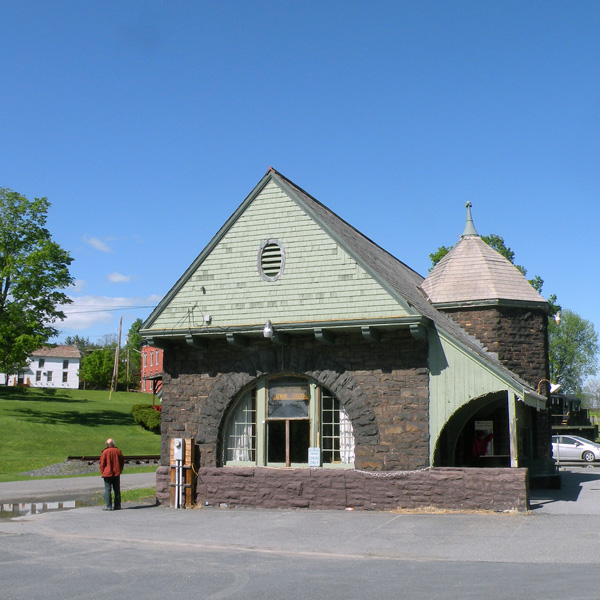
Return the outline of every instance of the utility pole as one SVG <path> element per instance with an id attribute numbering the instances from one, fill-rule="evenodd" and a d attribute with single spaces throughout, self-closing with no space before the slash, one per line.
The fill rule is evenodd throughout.
<path id="1" fill-rule="evenodd" d="M 119 323 L 118 340 L 115 354 L 115 358 L 113 372 L 113 381 L 111 387 L 111 392 L 117 390 L 118 380 L 119 362 L 120 346 L 121 340 L 122 320 L 122 316 Z"/>
<path id="2" fill-rule="evenodd" d="M 129 357 L 130 359 L 129 350 L 129 334 L 126 339 L 126 346 L 127 350 L 126 359 L 126 390 L 128 393 L 129 389 Z"/>

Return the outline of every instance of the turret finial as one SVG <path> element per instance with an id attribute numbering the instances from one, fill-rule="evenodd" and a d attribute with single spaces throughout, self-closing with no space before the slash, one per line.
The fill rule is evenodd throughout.
<path id="1" fill-rule="evenodd" d="M 465 206 L 467 209 L 467 219 L 466 223 L 465 228 L 461 236 L 464 237 L 469 235 L 474 236 L 479 236 L 479 235 L 473 223 L 471 212 L 471 207 L 472 205 L 470 201 L 468 201 Z"/>

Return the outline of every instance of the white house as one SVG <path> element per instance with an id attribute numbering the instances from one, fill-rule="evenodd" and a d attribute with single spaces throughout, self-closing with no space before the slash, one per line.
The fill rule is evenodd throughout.
<path id="1" fill-rule="evenodd" d="M 43 347 L 35 351 L 28 360 L 28 366 L 17 375 L 9 375 L 8 385 L 27 385 L 33 387 L 79 389 L 79 373 L 81 358 L 81 354 L 77 346 L 68 346 L 60 345 L 55 347 Z M 0 384 L 6 384 L 6 374 L 0 374 Z"/>

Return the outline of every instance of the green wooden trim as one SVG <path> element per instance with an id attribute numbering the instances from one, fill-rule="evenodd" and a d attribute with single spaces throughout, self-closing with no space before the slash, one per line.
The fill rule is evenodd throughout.
<path id="1" fill-rule="evenodd" d="M 335 344 L 335 335 L 331 331 L 321 328 L 315 328 L 314 333 L 315 339 L 319 342 L 325 344 Z"/>
<path id="2" fill-rule="evenodd" d="M 240 334 L 234 333 L 226 333 L 226 339 L 229 344 L 241 347 L 247 347 L 249 344 L 249 339 L 245 336 Z"/>
<path id="3" fill-rule="evenodd" d="M 273 323 L 274 328 L 280 332 L 295 333 L 303 333 L 327 330 L 328 334 L 334 335 L 338 332 L 357 330 L 363 327 L 368 327 L 385 330 L 402 329 L 408 329 L 413 326 L 418 326 L 428 329 L 432 324 L 430 319 L 421 315 L 414 316 L 386 317 L 379 319 L 365 319 L 330 321 L 307 322 L 301 323 Z M 264 323 L 258 323 L 250 326 L 242 325 L 232 325 L 225 328 L 210 326 L 190 328 L 186 326 L 178 329 L 164 329 L 156 330 L 145 328 L 140 330 L 140 335 L 145 338 L 179 338 L 191 335 L 209 339 L 223 336 L 230 333 L 237 333 L 247 335 L 251 337 L 263 337 Z"/>
<path id="4" fill-rule="evenodd" d="M 381 334 L 376 328 L 368 326 L 361 327 L 361 332 L 364 339 L 370 342 L 381 342 Z"/>
<path id="5" fill-rule="evenodd" d="M 197 335 L 188 334 L 184 337 L 188 346 L 201 349 L 208 349 L 208 340 Z"/>
<path id="6" fill-rule="evenodd" d="M 418 341 L 426 339 L 427 335 L 427 331 L 425 327 L 421 324 L 410 324 L 410 331 L 411 335 L 414 339 Z"/>
<path id="7" fill-rule="evenodd" d="M 480 367 L 499 379 L 506 385 L 508 390 L 514 392 L 522 401 L 539 410 L 539 402 L 547 403 L 545 397 L 538 394 L 524 382 L 521 382 L 514 378 L 510 371 L 499 364 L 497 365 L 480 356 L 462 344 L 457 339 L 438 329 L 438 335 L 443 338 L 466 356 L 478 363 Z"/>

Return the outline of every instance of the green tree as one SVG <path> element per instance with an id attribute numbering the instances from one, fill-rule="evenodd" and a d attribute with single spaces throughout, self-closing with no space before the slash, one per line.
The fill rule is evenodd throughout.
<path id="1" fill-rule="evenodd" d="M 588 408 L 596 410 L 600 408 L 600 380 L 596 379 L 591 379 L 586 382 L 583 391 L 583 404 Z"/>
<path id="2" fill-rule="evenodd" d="M 36 349 L 58 333 L 54 323 L 65 318 L 60 306 L 71 302 L 68 296 L 59 290 L 67 288 L 74 281 L 68 270 L 73 258 L 52 239 L 50 233 L 46 228 L 47 215 L 50 205 L 48 198 L 37 198 L 32 201 L 10 189 L 0 188 L 0 371 L 10 375 L 25 366 L 27 357 Z"/>
<path id="3" fill-rule="evenodd" d="M 132 324 L 128 332 L 127 340 L 125 350 L 125 355 L 129 362 L 128 369 L 125 370 L 128 375 L 128 380 L 126 381 L 127 389 L 139 389 L 141 368 L 141 351 L 143 339 L 139 333 L 139 331 L 143 323 L 142 319 L 138 317 Z"/>
<path id="4" fill-rule="evenodd" d="M 599 351 L 598 336 L 592 323 L 584 319 L 575 312 L 566 309 L 560 313 L 560 322 L 550 318 L 548 328 L 550 372 L 551 381 L 560 384 L 562 392 L 578 394 L 582 392 L 585 379 L 597 372 L 598 362 L 597 356 Z"/>
<path id="5" fill-rule="evenodd" d="M 82 360 L 80 371 L 80 378 L 84 380 L 86 387 L 91 387 L 94 389 L 107 389 L 111 383 L 114 367 L 115 347 L 106 346 L 94 350 Z"/>
<path id="6" fill-rule="evenodd" d="M 77 335 L 73 336 L 66 336 L 62 343 L 63 345 L 72 346 L 76 345 L 83 354 L 89 353 L 90 352 L 99 346 L 91 341 L 90 338 Z"/>

